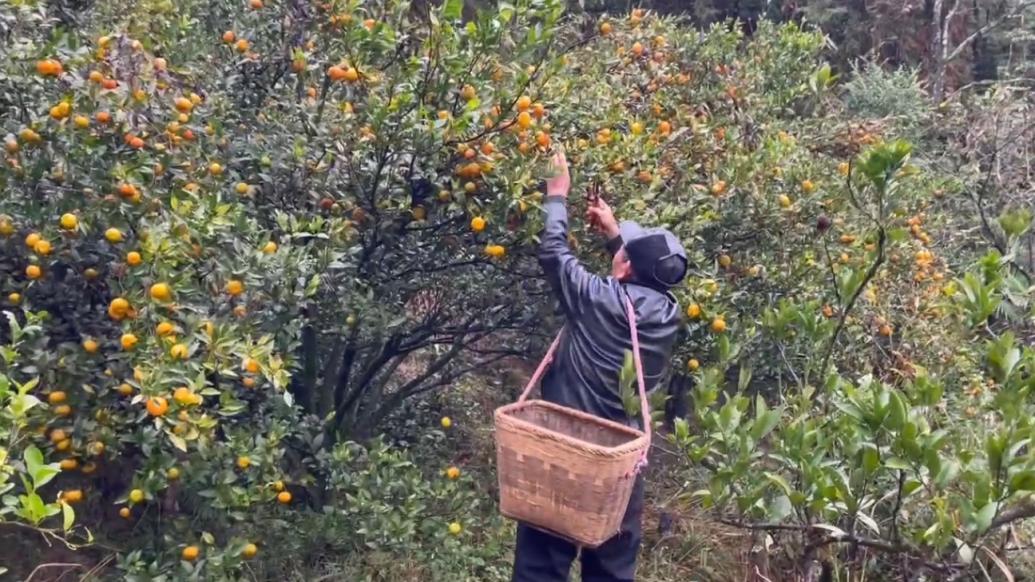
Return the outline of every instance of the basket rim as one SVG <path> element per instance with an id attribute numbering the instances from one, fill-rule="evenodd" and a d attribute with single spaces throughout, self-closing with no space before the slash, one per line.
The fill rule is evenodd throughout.
<path id="1" fill-rule="evenodd" d="M 498 407 L 494 413 L 497 428 L 501 419 L 513 424 L 529 432 L 604 455 L 617 456 L 633 452 L 645 448 L 646 442 L 646 435 L 643 431 L 600 417 L 576 409 L 539 399 L 535 399 L 510 404 Z M 609 447 L 578 439 L 554 430 L 548 429 L 510 415 L 516 411 L 533 406 L 538 406 L 548 408 L 569 416 L 596 423 L 625 433 L 633 437 L 630 441 L 613 447 Z"/>

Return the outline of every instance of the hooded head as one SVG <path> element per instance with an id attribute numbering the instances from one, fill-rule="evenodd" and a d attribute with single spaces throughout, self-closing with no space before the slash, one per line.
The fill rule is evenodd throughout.
<path id="1" fill-rule="evenodd" d="M 623 221 L 619 226 L 623 246 L 614 256 L 612 264 L 612 276 L 619 281 L 638 283 L 662 291 L 666 291 L 681 282 L 686 275 L 688 264 L 685 250 L 675 235 L 666 229 L 660 228 L 645 229 L 633 221 Z"/>

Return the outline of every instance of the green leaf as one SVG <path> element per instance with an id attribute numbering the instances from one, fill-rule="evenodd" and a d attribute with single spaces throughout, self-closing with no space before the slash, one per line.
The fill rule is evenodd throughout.
<path id="1" fill-rule="evenodd" d="M 451 20 L 457 20 L 461 18 L 462 14 L 463 4 L 463 0 L 445 0 L 442 6 L 442 17 Z"/>
<path id="2" fill-rule="evenodd" d="M 187 444 L 185 440 L 178 435 L 169 432 L 168 437 L 170 441 L 174 446 L 174 447 L 183 452 L 187 452 Z"/>
<path id="3" fill-rule="evenodd" d="M 778 424 L 780 420 L 780 413 L 775 410 L 769 410 L 758 417 L 752 426 L 751 431 L 751 437 L 757 442 L 765 438 Z"/>
<path id="4" fill-rule="evenodd" d="M 792 488 L 785 478 L 780 475 L 770 472 L 765 472 L 764 475 L 768 480 L 782 489 L 785 495 L 791 496 L 793 490 Z"/>
<path id="5" fill-rule="evenodd" d="M 1009 482 L 1009 489 L 1011 493 L 1021 491 L 1035 491 L 1035 470 L 1025 470 L 1012 475 Z"/>
<path id="6" fill-rule="evenodd" d="M 995 516 L 997 509 L 998 503 L 993 501 L 987 504 L 978 511 L 974 516 L 975 528 L 978 533 L 983 533 L 987 530 Z"/>
<path id="7" fill-rule="evenodd" d="M 63 528 L 66 532 L 70 530 L 74 524 L 75 518 L 75 513 L 73 508 L 67 502 L 61 501 L 61 507 L 63 515 Z"/>
<path id="8" fill-rule="evenodd" d="M 59 464 L 55 463 L 49 464 L 44 464 L 43 453 L 34 445 L 30 445 L 24 452 L 23 456 L 26 466 L 26 470 L 33 480 L 33 485 L 34 489 L 39 489 L 53 479 L 60 471 Z"/>

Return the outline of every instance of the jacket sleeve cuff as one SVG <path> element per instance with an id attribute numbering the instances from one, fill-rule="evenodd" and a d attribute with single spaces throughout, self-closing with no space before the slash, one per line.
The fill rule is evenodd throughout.
<path id="1" fill-rule="evenodd" d="M 613 256 L 620 250 L 623 244 L 623 241 L 620 235 L 618 235 L 613 238 L 607 241 L 605 246 L 608 252 Z"/>

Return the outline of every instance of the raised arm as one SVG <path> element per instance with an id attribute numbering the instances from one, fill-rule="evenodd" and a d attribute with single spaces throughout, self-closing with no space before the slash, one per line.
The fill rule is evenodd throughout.
<path id="1" fill-rule="evenodd" d="M 560 301 L 565 312 L 572 315 L 581 313 L 592 297 L 600 293 L 605 284 L 600 277 L 591 273 L 581 265 L 569 247 L 568 238 L 568 223 L 567 200 L 571 183 L 566 159 L 563 152 L 558 152 L 553 161 L 556 174 L 547 180 L 547 195 L 545 203 L 546 219 L 539 252 L 539 261 L 550 284 Z"/>

